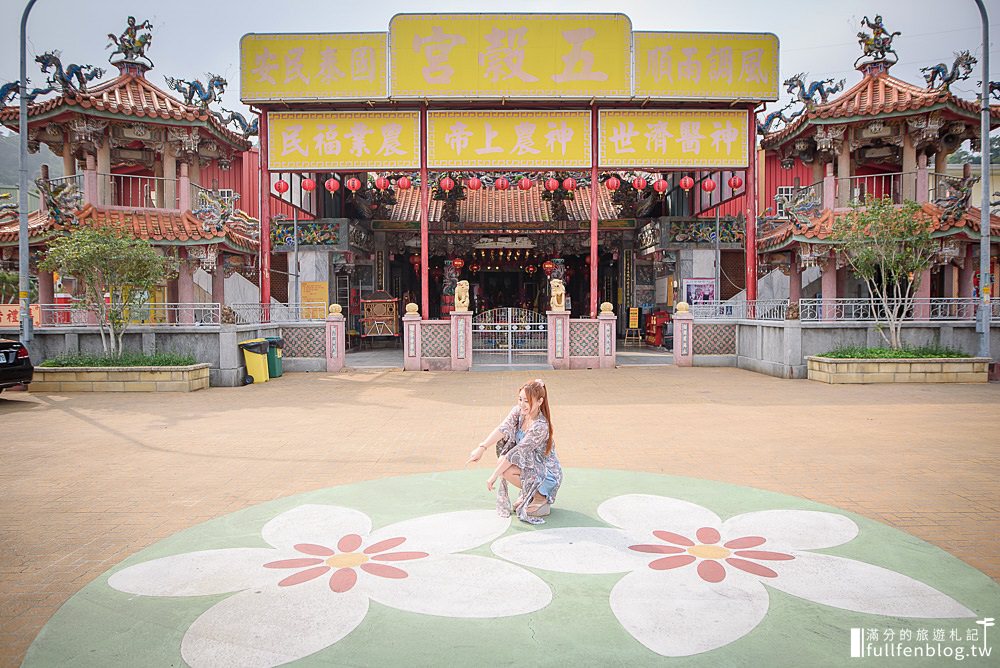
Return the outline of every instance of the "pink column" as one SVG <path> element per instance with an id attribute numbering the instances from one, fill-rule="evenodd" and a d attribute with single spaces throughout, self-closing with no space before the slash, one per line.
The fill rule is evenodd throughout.
<path id="1" fill-rule="evenodd" d="M 271 220 L 270 205 L 270 195 L 271 183 L 268 162 L 268 112 L 262 111 L 260 115 L 259 126 L 259 163 L 261 183 L 260 188 L 260 209 L 259 213 L 260 227 L 260 256 L 259 260 L 260 282 L 260 300 L 262 304 L 269 305 L 271 297 L 270 273 L 271 249 L 270 224 Z M 269 306 L 264 306 L 264 321 L 269 322 Z"/>
<path id="2" fill-rule="evenodd" d="M 836 319 L 835 306 L 835 301 L 838 297 L 837 286 L 837 275 L 836 262 L 834 258 L 830 257 L 822 267 L 821 282 L 823 320 L 832 320 Z"/>
<path id="3" fill-rule="evenodd" d="M 929 199 L 929 179 L 927 159 L 927 155 L 922 152 L 917 157 L 916 189 L 915 200 L 918 203 L 926 203 Z"/>
<path id="4" fill-rule="evenodd" d="M 191 262 L 187 260 L 187 252 L 185 248 L 180 265 L 177 280 L 178 290 L 177 299 L 179 303 L 188 305 L 194 302 L 194 289 L 193 270 Z M 189 307 L 180 310 L 178 319 L 181 324 L 194 324 L 194 311 Z"/>
<path id="5" fill-rule="evenodd" d="M 790 254 L 789 285 L 789 302 L 794 303 L 799 302 L 801 298 L 802 278 L 797 252 L 793 250 Z"/>
<path id="6" fill-rule="evenodd" d="M 693 366 L 693 317 L 686 302 L 679 302 L 673 315 L 674 329 L 674 345 L 673 350 L 674 364 L 679 367 L 688 367 Z"/>
<path id="7" fill-rule="evenodd" d="M 616 362 L 616 322 L 617 318 L 612 310 L 612 304 L 605 302 L 601 306 L 601 312 L 598 316 L 599 330 L 599 340 L 598 344 L 599 354 L 599 369 L 615 368 Z"/>
<path id="8" fill-rule="evenodd" d="M 421 321 L 421 315 L 415 310 L 411 311 L 408 309 L 407 313 L 403 317 L 403 339 L 404 371 L 421 371 L 421 343 L 420 339 Z"/>
<path id="9" fill-rule="evenodd" d="M 597 314 L 598 295 L 598 191 L 599 185 L 598 164 L 599 151 L 598 134 L 599 110 L 595 104 L 591 108 L 592 158 L 590 196 L 590 284 L 589 314 L 592 319 Z M 566 359 L 568 364 L 568 351 Z"/>
<path id="10" fill-rule="evenodd" d="M 570 315 L 569 311 L 547 311 L 548 362 L 555 369 L 570 369 L 569 339 Z"/>
<path id="11" fill-rule="evenodd" d="M 55 320 L 50 304 L 51 305 L 55 303 L 54 290 L 54 278 L 52 272 L 40 271 L 38 274 L 38 288 L 39 320 L 41 325 L 52 324 Z"/>
<path id="12" fill-rule="evenodd" d="M 932 273 L 929 267 L 922 274 L 918 285 L 914 294 L 915 299 L 914 308 L 914 320 L 927 320 L 930 316 L 930 305 Z"/>
<path id="13" fill-rule="evenodd" d="M 216 265 L 212 275 L 212 301 L 218 303 L 222 306 L 225 306 L 225 284 L 224 255 L 220 251 L 217 256 Z"/>
<path id="14" fill-rule="evenodd" d="M 959 297 L 969 299 L 973 299 L 974 287 L 974 277 L 978 267 L 978 262 L 975 253 L 975 246 L 972 242 L 966 245 L 966 252 L 963 264 L 959 273 Z"/>
<path id="15" fill-rule="evenodd" d="M 825 167 L 825 172 L 823 180 L 823 208 L 828 209 L 833 209 L 837 207 L 836 196 L 836 179 L 833 173 L 833 162 L 828 162 Z"/>
<path id="16" fill-rule="evenodd" d="M 345 319 L 341 312 L 340 304 L 333 304 L 326 320 L 326 363 L 328 372 L 340 371 L 345 365 Z"/>
<path id="17" fill-rule="evenodd" d="M 471 369 L 472 361 L 472 313 L 468 311 L 458 312 L 452 311 L 450 315 L 451 331 L 451 370 L 456 371 L 467 371 Z"/>
<path id="18" fill-rule="evenodd" d="M 179 194 L 178 192 L 179 208 L 182 212 L 191 210 L 191 193 L 189 173 L 188 171 L 189 167 L 185 161 L 180 164 L 180 174 L 178 182 Z"/>

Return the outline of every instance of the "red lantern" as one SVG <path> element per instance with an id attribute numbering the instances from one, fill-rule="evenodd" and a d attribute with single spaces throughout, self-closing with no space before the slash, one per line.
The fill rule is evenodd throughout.
<path id="1" fill-rule="evenodd" d="M 389 188 L 390 184 L 389 179 L 383 176 L 379 176 L 381 177 L 376 178 L 374 182 L 375 185 L 378 190 L 383 191 Z"/>
<path id="2" fill-rule="evenodd" d="M 632 186 L 638 191 L 644 191 L 648 184 L 647 180 L 642 177 L 638 177 L 632 181 Z"/>
<path id="3" fill-rule="evenodd" d="M 340 186 L 340 182 L 334 178 L 330 178 L 325 181 L 324 186 L 331 194 L 335 193 L 339 190 Z"/>
<path id="4" fill-rule="evenodd" d="M 420 261 L 421 259 L 419 255 L 414 254 L 410 256 L 409 261 L 413 268 L 415 273 L 419 271 Z"/>
<path id="5" fill-rule="evenodd" d="M 434 267 L 431 271 L 431 275 L 435 280 L 440 281 L 443 275 L 443 271 L 441 267 Z"/>
<path id="6" fill-rule="evenodd" d="M 616 191 L 620 186 L 620 181 L 616 176 L 611 176 L 605 181 L 605 185 L 608 190 L 612 191 Z"/>
<path id="7" fill-rule="evenodd" d="M 525 267 L 525 271 L 529 274 L 529 276 L 534 274 L 537 270 L 537 268 L 533 265 L 529 265 Z"/>
<path id="8" fill-rule="evenodd" d="M 452 265 L 456 271 L 461 271 L 465 264 L 464 258 L 459 257 L 452 259 Z"/>
<path id="9" fill-rule="evenodd" d="M 355 177 L 352 177 L 346 180 L 346 187 L 353 193 L 357 192 L 361 188 L 361 184 L 360 180 Z"/>
<path id="10" fill-rule="evenodd" d="M 585 264 L 589 266 L 591 263 L 591 257 L 589 253 L 585 256 Z"/>
<path id="11" fill-rule="evenodd" d="M 694 180 L 690 176 L 684 175 L 686 176 L 682 177 L 679 183 L 680 187 L 686 192 L 690 190 L 694 185 Z"/>
<path id="12" fill-rule="evenodd" d="M 716 188 L 716 184 L 713 179 L 709 178 L 703 181 L 701 185 L 702 190 L 707 193 L 711 193 Z"/>
<path id="13" fill-rule="evenodd" d="M 532 180 L 526 177 L 522 177 L 518 183 L 518 188 L 523 191 L 527 191 L 531 189 L 533 183 Z"/>
<path id="14" fill-rule="evenodd" d="M 571 177 L 567 177 L 562 183 L 562 188 L 568 191 L 572 191 L 576 189 L 577 183 L 575 179 Z"/>
<path id="15" fill-rule="evenodd" d="M 544 182 L 544 186 L 549 192 L 553 192 L 559 188 L 560 184 L 559 180 L 555 178 L 549 178 Z"/>
<path id="16" fill-rule="evenodd" d="M 310 178 L 302 179 L 301 186 L 304 191 L 311 192 L 315 189 L 316 185 L 315 181 Z"/>
<path id="17" fill-rule="evenodd" d="M 663 178 L 659 178 L 653 182 L 653 187 L 654 191 L 661 195 L 665 193 L 669 187 L 669 185 Z"/>
<path id="18" fill-rule="evenodd" d="M 450 192 L 454 188 L 455 184 L 454 180 L 447 176 L 439 182 L 439 186 L 442 190 L 446 192 Z"/>
<path id="19" fill-rule="evenodd" d="M 288 191 L 289 187 L 288 183 L 282 180 L 278 180 L 274 185 L 274 190 L 280 194 L 283 194 Z"/>
<path id="20" fill-rule="evenodd" d="M 504 177 L 499 177 L 495 182 L 494 186 L 497 190 L 504 191 L 508 190 L 510 186 L 510 182 Z"/>
<path id="21" fill-rule="evenodd" d="M 401 190 L 408 190 L 411 186 L 411 181 L 408 177 L 404 176 L 397 179 L 397 187 Z"/>
<path id="22" fill-rule="evenodd" d="M 477 273 L 479 272 L 481 268 L 479 264 L 475 262 L 470 265 L 470 271 L 473 273 Z"/>
<path id="23" fill-rule="evenodd" d="M 542 268 L 547 277 L 551 275 L 555 268 L 555 264 L 551 260 L 547 260 L 542 264 Z"/>
<path id="24" fill-rule="evenodd" d="M 480 190 L 482 186 L 482 182 L 479 178 L 475 177 L 471 177 L 467 182 L 467 187 L 471 190 L 476 191 Z"/>
<path id="25" fill-rule="evenodd" d="M 743 179 L 738 176 L 734 175 L 728 180 L 728 184 L 731 190 L 736 190 L 740 189 L 743 185 Z"/>

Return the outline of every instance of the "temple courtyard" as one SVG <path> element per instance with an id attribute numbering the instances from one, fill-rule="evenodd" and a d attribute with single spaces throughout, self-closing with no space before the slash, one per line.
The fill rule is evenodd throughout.
<path id="1" fill-rule="evenodd" d="M 449 373 L 363 372 L 286 375 L 267 384 L 173 395 L 47 394 L 4 392 L 0 397 L 0 665 L 303 665 L 834 665 L 886 665 L 886 652 L 923 651 L 904 665 L 946 665 L 963 653 L 964 665 L 995 665 L 1000 631 L 984 621 L 1000 612 L 1000 385 L 837 385 L 783 380 L 734 369 L 628 366 L 606 371 Z M 497 517 L 486 481 L 495 458 L 465 467 L 468 453 L 510 410 L 520 384 L 538 375 L 548 386 L 564 483 L 545 525 L 532 526 Z"/>

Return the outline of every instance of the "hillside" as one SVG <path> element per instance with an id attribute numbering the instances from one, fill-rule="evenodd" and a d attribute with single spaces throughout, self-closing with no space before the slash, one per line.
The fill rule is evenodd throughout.
<path id="1" fill-rule="evenodd" d="M 5 136 L 0 136 L 0 187 L 7 186 L 16 186 L 18 182 L 18 163 L 19 145 L 18 134 L 11 133 Z M 46 146 L 42 146 L 37 154 L 28 153 L 29 179 L 33 180 L 39 173 L 42 164 L 48 164 L 50 169 L 50 176 L 54 178 L 64 174 L 62 157 L 52 153 Z"/>

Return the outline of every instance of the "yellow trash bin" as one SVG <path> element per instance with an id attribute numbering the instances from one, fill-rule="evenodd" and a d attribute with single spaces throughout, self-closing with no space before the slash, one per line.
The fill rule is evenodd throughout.
<path id="1" fill-rule="evenodd" d="M 269 381 L 268 366 L 268 355 L 269 341 L 263 337 L 239 342 L 239 347 L 243 352 L 247 371 L 244 380 L 244 384 L 263 383 Z"/>

